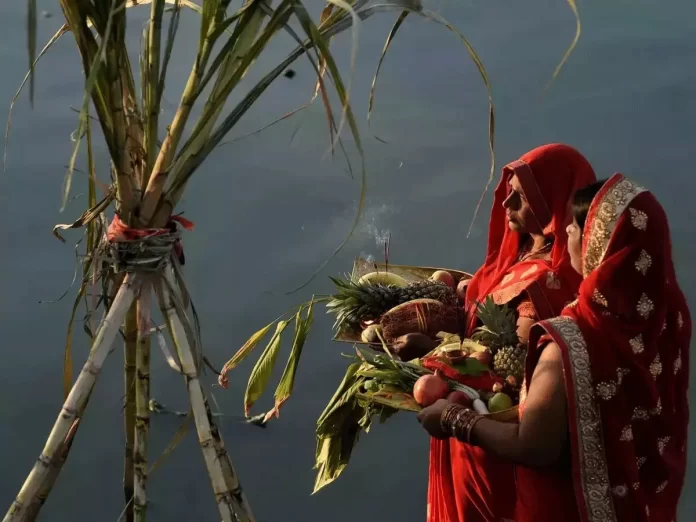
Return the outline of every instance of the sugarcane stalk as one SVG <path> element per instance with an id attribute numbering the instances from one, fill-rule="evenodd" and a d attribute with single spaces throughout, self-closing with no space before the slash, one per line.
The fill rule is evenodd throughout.
<path id="1" fill-rule="evenodd" d="M 74 422 L 82 417 L 97 378 L 105 360 L 139 288 L 142 280 L 136 275 L 127 275 L 95 337 L 90 353 L 65 402 L 50 434 L 44 448 L 14 501 L 5 516 L 2 522 L 28 522 L 27 514 L 39 495 L 51 471 L 51 466 L 64 446 Z M 50 492 L 44 492 L 46 496 Z"/>
<path id="2" fill-rule="evenodd" d="M 66 460 L 73 443 L 75 434 L 76 434 L 80 419 L 76 419 L 70 429 L 61 447 L 52 461 L 50 469 L 38 493 L 27 509 L 25 520 L 28 522 L 34 522 L 38 516 L 40 510 L 47 498 Z"/>
<path id="3" fill-rule="evenodd" d="M 165 280 L 163 285 L 157 287 L 157 291 L 161 294 L 162 311 L 167 321 L 172 339 L 177 351 L 186 383 L 199 441 L 209 474 L 219 511 L 223 522 L 255 522 L 252 512 L 214 421 L 199 379 L 199 369 L 192 345 L 193 332 L 185 313 L 180 297 L 177 293 L 176 277 L 168 266 L 165 270 Z"/>
<path id="4" fill-rule="evenodd" d="M 151 286 L 149 282 L 145 282 L 142 287 L 140 297 L 137 303 L 138 334 L 136 363 L 137 367 L 136 394 L 136 412 L 134 458 L 134 499 L 133 503 L 134 517 L 135 522 L 144 522 L 146 518 L 147 497 L 146 492 L 147 470 L 147 446 L 149 430 L 150 412 L 149 408 L 150 392 L 150 344 Z"/>
<path id="5" fill-rule="evenodd" d="M 126 318 L 125 330 L 124 363 L 124 374 L 125 398 L 124 417 L 125 445 L 123 482 L 124 490 L 124 499 L 126 504 L 125 513 L 125 522 L 133 522 L 133 510 L 132 503 L 134 492 L 134 447 L 136 407 L 135 387 L 136 359 L 138 336 L 137 313 L 137 305 L 133 302 Z"/>
<path id="6" fill-rule="evenodd" d="M 204 71 L 212 50 L 214 42 L 205 36 L 201 43 L 199 51 L 190 74 L 180 103 L 152 168 L 148 182 L 144 192 L 139 218 L 141 225 L 162 226 L 165 223 L 151 223 L 161 196 L 169 167 L 173 159 L 195 101 L 199 94 L 198 88 L 203 77 Z"/>
<path id="7" fill-rule="evenodd" d="M 146 165 L 142 177 L 141 186 L 147 186 L 149 175 L 154 163 L 157 153 L 158 124 L 160 107 L 158 89 L 160 70 L 160 51 L 162 22 L 165 0 L 153 0 L 151 7 L 150 21 L 147 35 L 148 37 L 146 59 L 146 82 L 143 108 L 145 123 L 144 147 L 146 156 Z"/>

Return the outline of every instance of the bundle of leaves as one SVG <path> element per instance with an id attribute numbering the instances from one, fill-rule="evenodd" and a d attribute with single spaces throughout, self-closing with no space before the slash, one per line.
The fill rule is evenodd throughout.
<path id="1" fill-rule="evenodd" d="M 362 432 L 368 433 L 376 417 L 382 424 L 399 411 L 419 412 L 421 408 L 412 395 L 414 386 L 419 377 L 434 373 L 418 361 L 404 362 L 393 358 L 388 352 L 384 354 L 358 348 L 356 356 L 351 356 L 355 361 L 348 367 L 345 375 L 334 395 L 317 421 L 315 467 L 317 471 L 313 494 L 337 479 L 348 464 L 353 451 Z M 453 391 L 477 392 L 455 380 L 445 377 Z M 476 377 L 486 367 L 473 365 L 462 369 Z"/>

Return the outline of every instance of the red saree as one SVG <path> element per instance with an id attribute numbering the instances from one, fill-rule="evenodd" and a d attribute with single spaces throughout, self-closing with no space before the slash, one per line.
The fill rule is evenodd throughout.
<path id="1" fill-rule="evenodd" d="M 504 167 L 501 181 L 495 191 L 490 223 L 486 260 L 468 286 L 465 306 L 466 316 L 466 334 L 470 335 L 477 322 L 476 305 L 490 294 L 499 305 L 522 297 L 530 298 L 539 319 L 554 317 L 573 299 L 581 280 L 580 276 L 572 269 L 566 247 L 567 241 L 566 227 L 569 222 L 569 203 L 574 191 L 595 181 L 595 175 L 589 163 L 579 152 L 565 145 L 551 144 L 537 148 Z M 513 465 L 476 448 L 456 441 L 431 439 L 428 496 L 428 522 L 498 522 L 513 519 L 515 505 Z M 503 204 L 510 191 L 509 182 L 513 175 L 517 176 L 533 213 L 545 235 L 554 240 L 549 260 L 530 260 L 517 263 L 521 235 L 509 229 Z"/>
<path id="2" fill-rule="evenodd" d="M 591 204 L 583 235 L 584 278 L 577 301 L 565 309 L 561 317 L 542 322 L 532 333 L 526 371 L 528 383 L 541 350 L 532 350 L 551 337 L 562 349 L 568 406 L 571 464 L 555 481 L 548 480 L 549 472 L 517 466 L 518 494 L 517 520 L 521 522 L 541 522 L 573 519 L 588 522 L 669 522 L 675 521 L 677 506 L 685 478 L 687 430 L 689 417 L 687 397 L 689 376 L 690 312 L 675 277 L 667 217 L 653 195 L 617 173 L 603 187 Z M 575 504 L 554 507 L 541 500 L 563 495 L 575 500 Z"/>

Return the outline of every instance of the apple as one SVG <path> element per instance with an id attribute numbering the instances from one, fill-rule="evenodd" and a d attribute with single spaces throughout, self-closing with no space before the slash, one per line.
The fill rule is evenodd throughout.
<path id="1" fill-rule="evenodd" d="M 450 272 L 443 270 L 437 270 L 431 275 L 430 279 L 432 280 L 441 282 L 454 289 L 456 286 L 456 282 L 454 276 Z"/>

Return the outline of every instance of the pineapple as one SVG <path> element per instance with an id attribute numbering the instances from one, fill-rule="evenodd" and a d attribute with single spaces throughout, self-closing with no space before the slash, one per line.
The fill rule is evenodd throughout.
<path id="1" fill-rule="evenodd" d="M 502 378 L 506 378 L 511 375 L 515 377 L 517 383 L 521 383 L 524 373 L 524 369 L 526 354 L 526 349 L 520 346 L 505 346 L 498 350 L 493 359 L 493 369 L 496 374 Z"/>
<path id="2" fill-rule="evenodd" d="M 524 372 L 524 367 L 526 355 L 526 349 L 519 345 L 519 339 L 517 335 L 517 326 L 514 311 L 510 309 L 507 304 L 497 305 L 491 296 L 488 296 L 485 301 L 478 306 L 478 316 L 483 325 L 475 329 L 472 339 L 486 346 L 493 356 L 493 369 L 496 374 L 503 378 L 513 375 L 517 383 L 521 382 Z"/>
<path id="3" fill-rule="evenodd" d="M 337 288 L 338 292 L 331 297 L 327 305 L 328 311 L 337 315 L 334 326 L 335 330 L 352 329 L 359 329 L 360 323 L 364 321 L 377 319 L 390 309 L 403 303 L 416 299 L 434 299 L 447 304 L 457 304 L 457 299 L 455 290 L 442 283 L 430 280 L 419 281 L 411 283 L 404 287 L 399 287 L 394 285 L 374 284 L 367 282 L 355 282 L 349 279 L 330 278 Z"/>
<path id="4" fill-rule="evenodd" d="M 518 345 L 517 326 L 514 311 L 509 309 L 507 303 L 501 306 L 496 304 L 491 296 L 488 296 L 484 302 L 478 305 L 478 316 L 483 324 L 481 327 L 476 328 L 472 336 L 472 340 L 487 346 L 493 356 L 495 356 L 499 350 L 505 347 L 514 346 Z"/>

